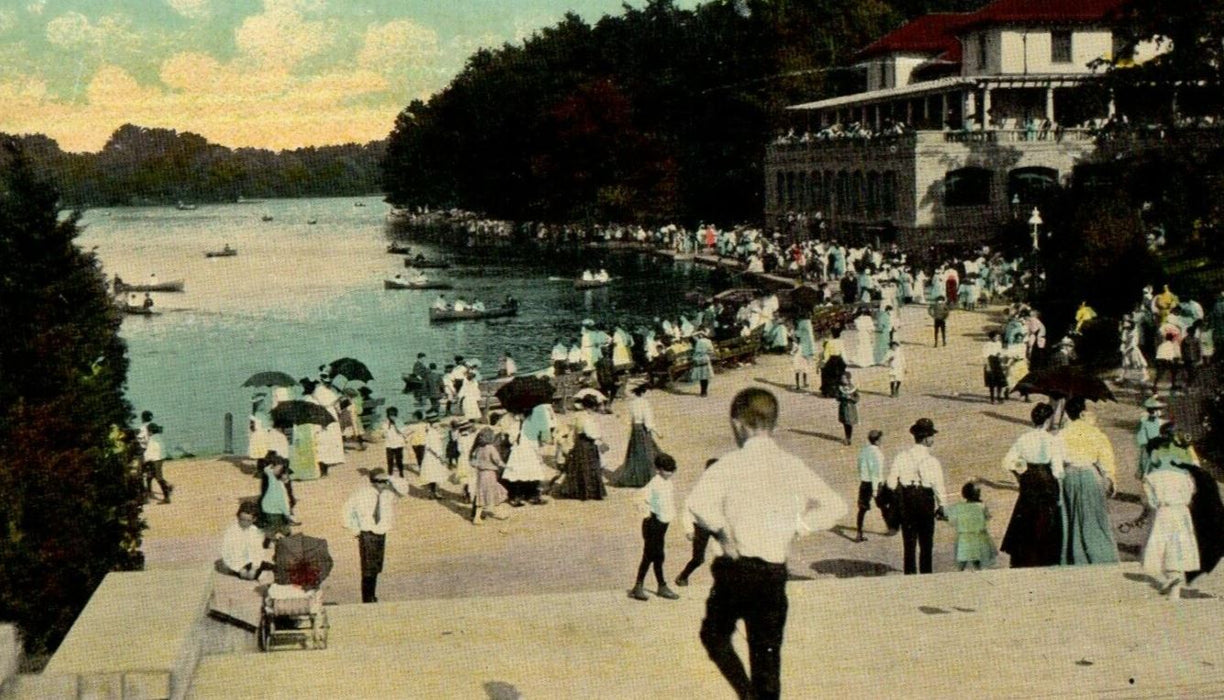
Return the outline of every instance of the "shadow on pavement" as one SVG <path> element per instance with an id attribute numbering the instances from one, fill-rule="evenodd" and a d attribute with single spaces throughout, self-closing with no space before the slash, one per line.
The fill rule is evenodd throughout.
<path id="1" fill-rule="evenodd" d="M 832 575 L 837 578 L 847 578 L 877 576 L 882 576 L 900 571 L 888 565 L 877 562 L 848 559 L 827 559 L 811 563 L 810 567 L 813 572 L 823 575 Z"/>
<path id="2" fill-rule="evenodd" d="M 815 437 L 841 444 L 844 444 L 845 440 L 844 436 L 838 436 L 830 434 L 793 428 L 789 428 L 788 431 L 794 433 L 811 437 Z"/>
<path id="3" fill-rule="evenodd" d="M 983 411 L 982 415 L 994 418 L 1006 422 L 1027 427 L 1031 427 L 1031 421 L 1021 418 L 1010 416 L 993 411 Z"/>

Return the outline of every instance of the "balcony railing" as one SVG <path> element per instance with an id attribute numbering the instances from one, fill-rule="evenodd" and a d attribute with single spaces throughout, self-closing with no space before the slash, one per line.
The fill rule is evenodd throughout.
<path id="1" fill-rule="evenodd" d="M 1075 128 L 1071 129 L 1030 130 L 1024 129 L 958 130 L 926 130 L 876 136 L 870 138 L 858 137 L 848 137 L 824 139 L 814 138 L 772 142 L 769 147 L 772 152 L 779 155 L 799 154 L 816 151 L 827 152 L 832 149 L 866 154 L 870 152 L 888 152 L 893 153 L 902 148 L 940 143 L 1057 143 L 1066 142 L 1081 143 L 1094 142 L 1099 132 L 1093 129 Z"/>

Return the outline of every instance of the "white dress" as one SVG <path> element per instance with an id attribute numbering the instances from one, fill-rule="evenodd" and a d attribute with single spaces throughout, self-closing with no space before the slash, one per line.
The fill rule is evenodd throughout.
<path id="1" fill-rule="evenodd" d="M 461 402 L 462 414 L 463 418 L 479 421 L 482 417 L 480 405 L 481 395 L 478 382 L 474 379 L 465 379 L 458 393 Z"/>
<path id="2" fill-rule="evenodd" d="M 1143 566 L 1145 571 L 1156 576 L 1172 571 L 1188 572 L 1200 570 L 1200 561 L 1197 542 L 1188 506 L 1194 493 L 1194 481 L 1188 473 L 1176 468 L 1165 467 L 1152 470 L 1144 479 L 1144 488 L 1148 503 L 1156 509 L 1151 532 L 1144 549 Z"/>
<path id="3" fill-rule="evenodd" d="M 419 475 L 421 484 L 442 484 L 449 478 L 449 471 L 444 461 L 445 449 L 441 432 L 434 427 L 430 427 L 426 434 L 425 445 L 426 449 L 423 457 Z"/>
<path id="4" fill-rule="evenodd" d="M 253 459 L 259 459 L 264 457 L 269 449 L 271 449 L 268 445 L 268 437 L 269 427 L 265 423 L 260 413 L 252 413 L 249 417 L 248 458 Z"/>
<path id="5" fill-rule="evenodd" d="M 856 350 L 851 363 L 859 367 L 870 367 L 874 365 L 873 348 L 875 329 L 874 321 L 867 315 L 861 315 L 853 321 L 856 332 Z"/>
<path id="6" fill-rule="evenodd" d="M 336 402 L 340 399 L 336 393 L 324 385 L 320 384 L 315 389 L 312 395 L 313 399 L 325 408 L 334 420 L 318 432 L 317 457 L 319 462 L 329 465 L 344 463 L 345 459 L 342 434 Z"/>
<path id="7" fill-rule="evenodd" d="M 548 480 L 551 476 L 546 469 L 539 455 L 538 443 L 520 434 L 511 450 L 502 477 L 505 481 L 524 482 L 532 482 Z"/>

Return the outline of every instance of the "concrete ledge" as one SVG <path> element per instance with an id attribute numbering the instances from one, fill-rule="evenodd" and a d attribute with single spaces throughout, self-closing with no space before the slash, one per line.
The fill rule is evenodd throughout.
<path id="1" fill-rule="evenodd" d="M 950 697 L 968 692 L 982 697 L 1189 696 L 1224 688 L 1224 646 L 1214 643 L 1224 616 L 1220 598 L 1208 597 L 1172 602 L 1160 597 L 1135 564 L 1078 568 L 1014 570 L 795 582 L 788 587 L 790 607 L 783 658 L 783 697 L 801 698 L 848 697 Z M 335 606 L 330 609 L 331 629 L 329 649 L 296 653 L 211 655 L 200 662 L 190 698 L 341 696 L 388 697 L 505 697 L 556 698 L 728 697 L 732 696 L 697 640 L 707 587 L 682 588 L 680 601 L 632 601 L 622 591 Z M 735 640 L 744 655 L 742 634 Z"/>
<path id="2" fill-rule="evenodd" d="M 95 592 L 41 675 L 48 677 L 80 677 L 80 697 L 151 698 L 175 698 L 184 696 L 200 656 L 200 631 L 212 585 L 211 569 L 189 568 L 110 573 Z"/>

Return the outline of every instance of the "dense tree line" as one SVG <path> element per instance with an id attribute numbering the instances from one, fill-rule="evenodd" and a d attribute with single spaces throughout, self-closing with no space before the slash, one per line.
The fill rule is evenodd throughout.
<path id="1" fill-rule="evenodd" d="M 5 379 L 0 384 L 0 620 L 18 623 L 28 651 L 39 657 L 56 647 L 103 578 L 111 570 L 140 568 L 143 494 L 138 475 L 132 468 L 131 409 L 123 394 L 128 364 L 125 344 L 119 336 L 120 316 L 109 295 L 97 256 L 81 250 L 75 241 L 79 231 L 76 215 L 61 218 L 56 190 L 36 176 L 30 163 L 10 141 L 0 151 L 0 298 L 6 300 L 0 306 L 0 365 Z"/>
<path id="2" fill-rule="evenodd" d="M 715 0 L 692 10 L 677 9 L 671 0 L 652 0 L 639 10 L 626 6 L 621 16 L 605 17 L 591 26 L 573 14 L 521 44 L 476 52 L 450 85 L 427 102 L 415 101 L 400 114 L 387 146 L 385 185 L 390 201 L 404 205 L 460 206 L 495 216 L 523 220 L 695 221 L 702 217 L 726 223 L 760 218 L 763 207 L 763 159 L 766 141 L 783 121 L 785 106 L 859 88 L 864 76 L 847 66 L 853 53 L 910 17 L 933 10 L 965 9 L 966 1 L 800 0 Z"/>
<path id="3" fill-rule="evenodd" d="M 18 138 L 37 171 L 45 173 L 58 184 L 66 203 L 75 206 L 95 206 L 213 202 L 234 202 L 241 197 L 250 198 L 358 195 L 381 191 L 379 165 L 386 142 L 302 148 L 277 152 L 252 148 L 232 149 L 209 142 L 198 134 L 126 124 L 116 130 L 98 153 L 69 153 L 62 151 L 54 140 L 37 134 Z"/>

